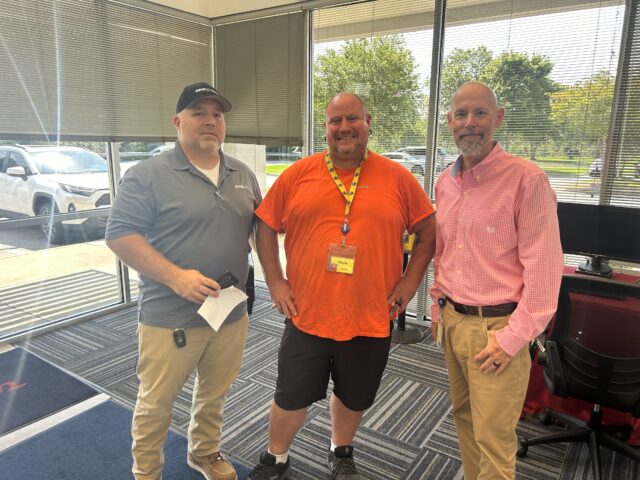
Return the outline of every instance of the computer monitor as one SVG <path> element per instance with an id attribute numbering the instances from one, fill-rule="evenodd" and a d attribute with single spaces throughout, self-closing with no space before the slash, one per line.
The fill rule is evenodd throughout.
<path id="1" fill-rule="evenodd" d="M 633 208 L 603 205 L 595 205 L 558 202 L 558 215 L 562 248 L 565 253 L 584 255 L 591 257 L 588 261 L 578 267 L 578 271 L 585 273 L 603 276 L 611 276 L 611 270 L 607 263 L 609 259 L 624 261 L 634 263 L 640 263 L 640 208 Z"/>

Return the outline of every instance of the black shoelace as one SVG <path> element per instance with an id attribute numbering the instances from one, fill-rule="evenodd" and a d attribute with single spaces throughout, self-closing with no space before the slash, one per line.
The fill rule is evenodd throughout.
<path id="1" fill-rule="evenodd" d="M 273 478 L 273 474 L 280 474 L 279 470 L 276 465 L 272 465 L 258 464 L 250 473 L 249 478 L 257 480 L 269 480 Z"/>
<path id="2" fill-rule="evenodd" d="M 355 474 L 359 472 L 357 472 L 354 460 L 351 458 L 337 458 L 337 463 L 334 469 L 334 474 Z"/>

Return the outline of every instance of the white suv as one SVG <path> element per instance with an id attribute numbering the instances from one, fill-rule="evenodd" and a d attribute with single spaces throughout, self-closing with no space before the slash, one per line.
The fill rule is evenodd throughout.
<path id="1" fill-rule="evenodd" d="M 82 148 L 67 146 L 0 146 L 0 215 L 11 218 L 40 215 L 45 216 L 55 213 L 68 213 L 110 206 L 109 186 L 106 160 L 95 153 Z M 80 228 L 86 231 L 103 230 L 106 223 L 106 216 L 97 218 L 85 218 L 55 222 L 46 222 L 41 225 L 42 232 L 51 243 L 61 243 L 66 237 L 67 229 Z"/>

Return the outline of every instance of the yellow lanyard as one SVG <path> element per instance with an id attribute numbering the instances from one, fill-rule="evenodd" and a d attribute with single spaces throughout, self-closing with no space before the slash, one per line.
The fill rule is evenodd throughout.
<path id="1" fill-rule="evenodd" d="M 340 179 L 337 173 L 329 152 L 325 153 L 325 162 L 330 174 L 334 181 L 338 189 L 346 200 L 344 224 L 341 227 L 341 231 L 343 235 L 342 244 L 346 244 L 346 236 L 350 229 L 349 220 L 350 210 L 356 191 L 362 166 L 368 155 L 368 150 L 364 157 L 354 172 L 354 176 L 348 193 L 343 183 Z"/>

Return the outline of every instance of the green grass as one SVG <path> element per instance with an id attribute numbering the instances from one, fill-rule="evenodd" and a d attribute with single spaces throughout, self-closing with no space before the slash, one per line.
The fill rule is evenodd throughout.
<path id="1" fill-rule="evenodd" d="M 534 162 L 549 174 L 562 175 L 572 177 L 579 175 L 586 175 L 590 166 L 594 159 L 590 157 L 579 157 L 571 159 L 564 157 L 543 157 L 538 159 Z M 291 165 L 285 164 L 281 164 L 271 165 L 269 164 L 265 166 L 267 175 L 279 175 Z M 640 188 L 640 182 L 629 180 L 627 187 L 636 189 Z M 584 177 L 583 181 L 590 184 L 594 182 L 594 178 Z M 600 178 L 596 178 L 595 182 L 599 182 Z"/>
<path id="2" fill-rule="evenodd" d="M 568 175 L 574 176 L 580 174 L 587 174 L 590 166 L 594 159 L 587 157 L 578 157 L 574 158 L 560 157 L 542 157 L 535 160 L 535 163 L 549 173 Z"/>
<path id="3" fill-rule="evenodd" d="M 583 164 L 590 165 L 596 158 L 588 157 L 577 157 L 571 158 L 560 156 L 556 157 L 538 157 L 536 161 L 538 163 L 544 163 L 551 162 L 549 163 L 576 164 Z"/>
<path id="4" fill-rule="evenodd" d="M 266 174 L 271 175 L 279 175 L 291 165 L 276 164 L 278 165 L 266 165 Z"/>
<path id="5" fill-rule="evenodd" d="M 560 174 L 574 176 L 580 174 L 587 174 L 589 166 L 587 165 L 576 166 L 566 165 L 540 164 L 539 165 L 545 172 L 550 173 Z"/>

